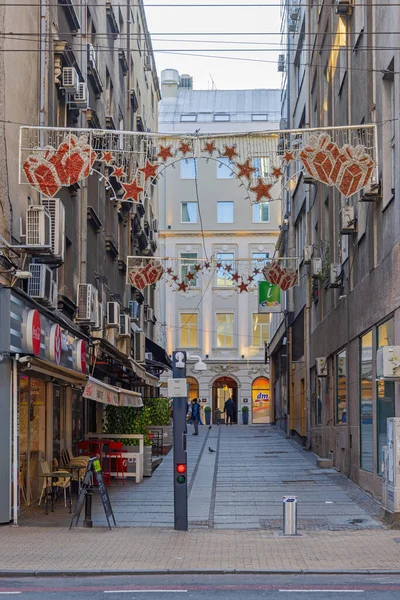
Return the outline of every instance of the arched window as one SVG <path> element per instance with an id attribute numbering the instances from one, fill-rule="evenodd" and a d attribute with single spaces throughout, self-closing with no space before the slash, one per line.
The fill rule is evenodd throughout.
<path id="1" fill-rule="evenodd" d="M 189 396 L 190 400 L 193 400 L 194 398 L 198 398 L 199 392 L 199 386 L 198 382 L 195 378 L 191 377 L 187 377 L 187 381 L 189 389 Z"/>
<path id="2" fill-rule="evenodd" d="M 253 424 L 260 423 L 270 423 L 270 383 L 268 378 L 263 377 L 259 377 L 253 381 L 252 388 L 252 420 Z"/>

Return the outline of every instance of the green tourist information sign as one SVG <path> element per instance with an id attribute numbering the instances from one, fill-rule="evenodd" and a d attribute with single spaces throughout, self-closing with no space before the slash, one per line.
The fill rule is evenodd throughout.
<path id="1" fill-rule="evenodd" d="M 278 285 L 274 285 L 266 281 L 259 282 L 258 293 L 259 304 L 258 311 L 260 313 L 265 313 L 282 312 L 281 301 L 281 290 Z"/>

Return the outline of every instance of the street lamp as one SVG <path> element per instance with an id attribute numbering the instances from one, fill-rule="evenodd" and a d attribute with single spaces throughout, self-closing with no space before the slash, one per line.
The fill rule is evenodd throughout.
<path id="1" fill-rule="evenodd" d="M 188 358 L 191 359 L 197 359 L 198 361 L 193 367 L 193 371 L 198 372 L 207 370 L 207 366 L 203 361 L 201 357 L 197 355 L 189 355 Z"/>

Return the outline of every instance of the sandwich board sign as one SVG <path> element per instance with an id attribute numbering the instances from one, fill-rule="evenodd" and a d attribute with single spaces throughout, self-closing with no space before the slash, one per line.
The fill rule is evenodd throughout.
<path id="1" fill-rule="evenodd" d="M 281 299 L 281 288 L 277 285 L 272 284 L 266 281 L 260 281 L 258 285 L 258 313 L 269 313 L 282 312 Z"/>

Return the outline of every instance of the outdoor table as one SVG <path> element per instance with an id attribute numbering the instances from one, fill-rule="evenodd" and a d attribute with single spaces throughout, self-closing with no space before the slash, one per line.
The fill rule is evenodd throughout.
<path id="1" fill-rule="evenodd" d="M 64 470 L 52 472 L 46 473 L 41 473 L 39 477 L 46 478 L 46 507 L 45 514 L 48 515 L 48 482 L 51 481 L 51 512 L 54 512 L 54 481 L 60 478 L 67 478 L 71 479 L 73 475 L 69 472 Z M 71 513 L 72 504 L 71 491 L 71 486 L 70 489 L 70 495 L 69 512 Z"/>

